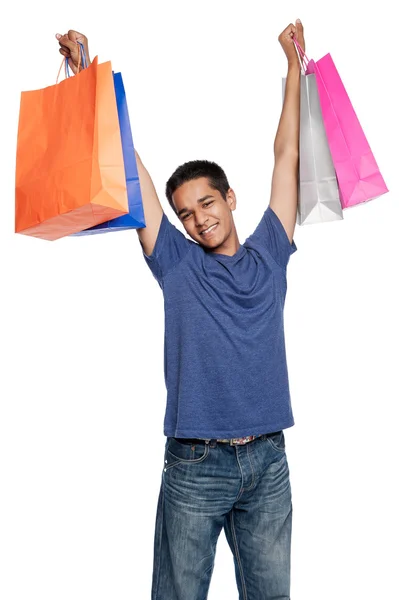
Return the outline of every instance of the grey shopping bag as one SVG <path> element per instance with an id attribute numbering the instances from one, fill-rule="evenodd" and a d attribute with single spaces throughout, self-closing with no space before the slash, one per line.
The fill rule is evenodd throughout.
<path id="1" fill-rule="evenodd" d="M 339 197 L 338 184 L 325 130 L 321 109 L 316 80 L 314 74 L 305 75 L 301 74 L 300 118 L 299 193 L 297 220 L 298 225 L 318 223 L 344 219 Z M 283 78 L 283 100 L 285 94 L 286 78 Z"/>

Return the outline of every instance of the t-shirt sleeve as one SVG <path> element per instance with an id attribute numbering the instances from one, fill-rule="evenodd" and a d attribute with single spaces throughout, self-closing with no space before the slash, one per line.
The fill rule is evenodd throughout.
<path id="1" fill-rule="evenodd" d="M 191 248 L 191 244 L 184 234 L 177 229 L 169 220 L 165 212 L 163 214 L 155 245 L 151 255 L 147 255 L 144 251 L 143 245 L 139 239 L 141 245 L 144 258 L 151 271 L 161 288 L 165 277 L 184 257 Z"/>
<path id="2" fill-rule="evenodd" d="M 290 244 L 289 239 L 282 223 L 277 215 L 270 206 L 268 206 L 254 232 L 247 239 L 244 244 L 248 246 L 254 245 L 263 247 L 268 251 L 275 261 L 281 268 L 286 269 L 290 257 L 297 249 L 294 239 Z"/>

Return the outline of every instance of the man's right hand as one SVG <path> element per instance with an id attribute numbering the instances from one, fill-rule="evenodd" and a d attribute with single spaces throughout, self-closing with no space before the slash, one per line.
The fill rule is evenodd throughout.
<path id="1" fill-rule="evenodd" d="M 80 48 L 78 42 L 83 43 L 88 66 L 91 63 L 89 55 L 88 45 L 88 41 L 86 36 L 74 30 L 69 30 L 66 34 L 62 35 L 60 34 L 56 34 L 56 38 L 60 45 L 59 51 L 64 57 L 69 59 L 69 64 L 74 74 L 78 73 L 78 64 L 79 66 L 79 71 L 81 71 L 83 67 L 82 62 L 82 56 L 79 61 Z"/>

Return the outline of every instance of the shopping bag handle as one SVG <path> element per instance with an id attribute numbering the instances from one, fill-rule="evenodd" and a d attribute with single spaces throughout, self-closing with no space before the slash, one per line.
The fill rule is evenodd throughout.
<path id="1" fill-rule="evenodd" d="M 310 61 L 305 52 L 302 48 L 298 41 L 296 37 L 294 35 L 293 40 L 298 52 L 301 59 L 302 67 L 303 69 L 303 65 L 305 65 L 304 72 L 306 72 L 308 65 Z"/>
<path id="2" fill-rule="evenodd" d="M 88 66 L 87 60 L 84 48 L 83 43 L 77 41 L 78 47 L 78 52 L 79 56 L 78 61 L 78 72 L 79 72 L 80 65 L 82 59 L 82 63 L 83 69 L 87 68 Z M 56 84 L 58 84 L 58 81 L 63 64 L 65 68 L 65 78 L 70 78 L 69 63 L 69 58 L 65 57 L 62 62 L 57 76 Z"/>

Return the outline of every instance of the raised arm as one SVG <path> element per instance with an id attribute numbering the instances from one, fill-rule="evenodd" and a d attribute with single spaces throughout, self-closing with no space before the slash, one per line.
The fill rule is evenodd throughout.
<path id="1" fill-rule="evenodd" d="M 298 198 L 299 135 L 300 103 L 300 85 L 301 67 L 293 40 L 294 34 L 303 49 L 305 49 L 304 37 L 302 24 L 298 20 L 295 26 L 290 24 L 278 38 L 288 59 L 288 70 L 284 102 L 275 140 L 274 147 L 275 164 L 272 179 L 270 206 L 277 215 L 284 227 L 290 242 L 293 240 L 296 221 Z"/>
<path id="2" fill-rule="evenodd" d="M 142 162 L 136 150 L 135 153 L 142 196 L 146 228 L 136 229 L 144 251 L 147 255 L 151 255 L 155 245 L 163 214 L 163 210 L 159 200 L 152 180 L 147 170 L 142 163 Z M 89 55 L 88 40 L 86 36 L 74 30 L 70 30 L 65 35 L 55 34 L 60 46 L 59 52 L 65 57 L 69 59 L 69 63 L 72 70 L 75 74 L 83 68 L 82 62 L 79 57 L 78 42 L 83 43 L 88 64 L 92 64 Z"/>

